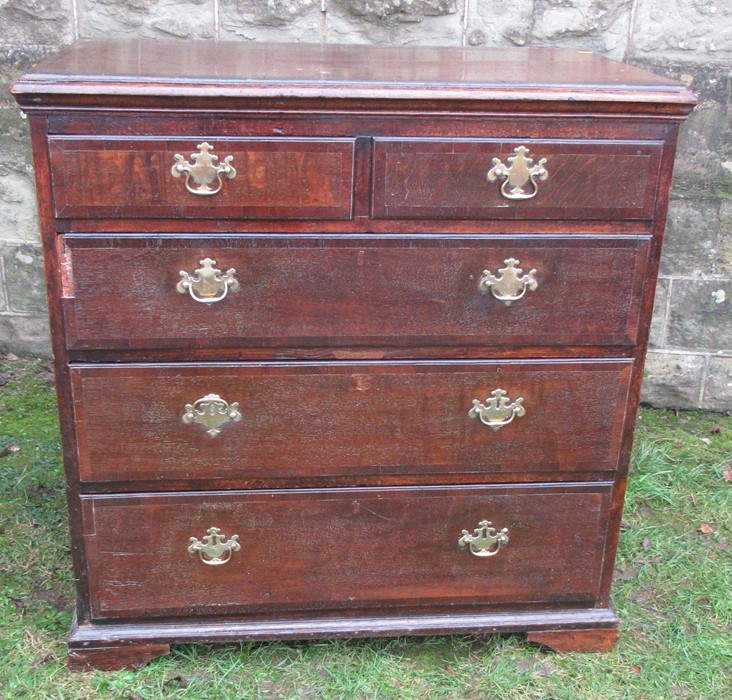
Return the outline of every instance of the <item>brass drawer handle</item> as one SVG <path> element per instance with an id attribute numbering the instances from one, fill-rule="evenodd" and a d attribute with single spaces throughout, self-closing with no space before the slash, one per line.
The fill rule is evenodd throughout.
<path id="1" fill-rule="evenodd" d="M 514 149 L 514 155 L 507 158 L 510 165 L 506 166 L 499 158 L 492 158 L 493 167 L 487 172 L 487 180 L 492 183 L 499 179 L 503 180 L 500 190 L 504 197 L 511 200 L 522 200 L 534 197 L 538 192 L 537 180 L 544 181 L 548 179 L 548 172 L 545 168 L 546 158 L 541 158 L 535 166 L 532 158 L 526 158 L 530 150 L 522 145 Z M 527 192 L 524 188 L 530 183 L 532 189 Z"/>
<path id="2" fill-rule="evenodd" d="M 488 270 L 484 270 L 478 284 L 479 291 L 484 294 L 490 291 L 494 298 L 509 306 L 513 302 L 521 299 L 525 294 L 527 290 L 534 291 L 539 287 L 536 278 L 536 269 L 530 270 L 527 274 L 523 274 L 523 269 L 517 266 L 521 263 L 518 259 L 510 258 L 504 261 L 506 267 L 498 269 L 499 276 L 495 276 Z"/>
<path id="3" fill-rule="evenodd" d="M 238 409 L 239 405 L 237 402 L 230 404 L 218 395 L 211 393 L 197 400 L 192 404 L 186 404 L 184 413 L 181 419 L 184 424 L 198 423 L 205 426 L 209 435 L 213 437 L 219 434 L 222 426 L 228 422 L 239 422 L 242 416 Z"/>
<path id="4" fill-rule="evenodd" d="M 195 271 L 192 275 L 184 271 L 180 271 L 181 280 L 177 283 L 176 290 L 182 294 L 188 292 L 195 301 L 203 303 L 211 303 L 223 300 L 230 289 L 233 293 L 240 288 L 238 280 L 234 277 L 236 270 L 231 268 L 224 273 L 215 268 L 216 261 L 210 258 L 206 258 L 200 261 L 201 267 Z"/>
<path id="5" fill-rule="evenodd" d="M 185 188 L 194 195 L 208 196 L 217 194 L 222 188 L 222 175 L 232 180 L 236 175 L 236 170 L 231 164 L 234 157 L 230 155 L 225 157 L 223 163 L 217 163 L 219 157 L 211 152 L 213 147 L 205 142 L 197 146 L 198 151 L 191 154 L 192 164 L 179 154 L 174 155 L 175 162 L 170 173 L 177 178 L 185 174 Z M 195 183 L 195 187 L 191 186 L 191 179 Z M 216 180 L 216 187 L 210 186 Z"/>
<path id="6" fill-rule="evenodd" d="M 472 535 L 466 530 L 462 530 L 462 535 L 458 541 L 461 547 L 469 546 L 471 554 L 480 557 L 488 557 L 496 555 L 502 546 L 506 546 L 509 542 L 509 534 L 507 528 L 500 529 L 500 532 L 496 531 L 491 522 L 487 520 L 481 520 Z"/>
<path id="7" fill-rule="evenodd" d="M 491 398 L 487 399 L 486 404 L 482 404 L 479 400 L 473 398 L 473 405 L 468 414 L 470 418 L 479 418 L 482 423 L 490 427 L 494 430 L 497 430 L 513 421 L 515 417 L 522 417 L 525 413 L 525 409 L 523 406 L 523 397 L 518 398 L 512 402 L 505 396 L 507 392 L 501 389 L 496 389 L 491 394 Z"/>
<path id="8" fill-rule="evenodd" d="M 228 562 L 234 552 L 238 552 L 241 548 L 238 535 L 233 535 L 227 540 L 219 528 L 212 527 L 207 530 L 207 534 L 199 541 L 196 537 L 191 537 L 189 541 L 188 553 L 192 555 L 197 553 L 204 564 L 215 566 L 222 565 Z"/>

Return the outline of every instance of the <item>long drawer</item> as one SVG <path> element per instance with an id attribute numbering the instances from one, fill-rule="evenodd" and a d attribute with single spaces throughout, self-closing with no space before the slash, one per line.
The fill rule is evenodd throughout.
<path id="1" fill-rule="evenodd" d="M 642 236 L 425 236 L 408 238 L 323 236 L 241 236 L 209 237 L 139 236 L 117 237 L 76 235 L 63 237 L 65 269 L 64 308 L 69 349 L 242 348 L 384 346 L 390 347 L 632 345 L 637 338 L 640 303 L 650 239 Z"/>
<path id="2" fill-rule="evenodd" d="M 163 489 L 167 480 L 192 480 L 201 488 L 216 488 L 219 481 L 233 482 L 348 477 L 354 484 L 361 478 L 391 475 L 419 475 L 423 480 L 453 474 L 471 474 L 477 479 L 500 475 L 508 482 L 518 474 L 614 471 L 617 463 L 632 365 L 631 360 L 559 361 L 434 361 L 382 363 L 322 362 L 177 365 L 75 365 L 70 367 L 79 451 L 79 468 L 82 482 L 153 481 Z"/>
<path id="3" fill-rule="evenodd" d="M 494 139 L 463 139 L 377 138 L 374 143 L 372 212 L 375 218 L 431 219 L 649 219 L 653 217 L 663 143 L 654 141 L 548 140 L 538 141 L 527 139 L 508 142 Z"/>
<path id="4" fill-rule="evenodd" d="M 82 497 L 84 543 L 88 565 L 91 611 L 94 619 L 186 616 L 266 612 L 381 608 L 398 605 L 439 606 L 589 602 L 597 597 L 611 488 L 607 482 L 593 485 L 361 489 L 237 492 Z"/>
<path id="5" fill-rule="evenodd" d="M 213 136 L 205 139 L 113 137 L 95 138 L 51 136 L 49 141 L 55 214 L 63 218 L 83 217 L 130 218 L 351 219 L 353 188 L 354 139 L 262 138 L 241 139 Z"/>

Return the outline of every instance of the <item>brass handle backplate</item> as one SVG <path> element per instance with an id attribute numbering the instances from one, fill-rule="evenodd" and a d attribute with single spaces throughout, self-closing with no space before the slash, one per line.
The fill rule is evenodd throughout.
<path id="1" fill-rule="evenodd" d="M 234 552 L 240 551 L 241 547 L 238 535 L 234 535 L 227 539 L 221 532 L 220 528 L 212 527 L 207 530 L 207 534 L 200 541 L 195 537 L 191 537 L 189 541 L 188 553 L 192 555 L 197 553 L 204 564 L 215 566 L 222 565 L 228 562 Z"/>
<path id="2" fill-rule="evenodd" d="M 195 301 L 203 303 L 211 303 L 223 300 L 229 291 L 236 292 L 240 287 L 239 283 L 234 276 L 236 271 L 233 267 L 224 273 L 215 268 L 216 261 L 210 258 L 206 258 L 200 261 L 201 267 L 192 274 L 183 271 L 179 273 L 181 278 L 176 287 L 177 291 L 182 294 L 188 292 Z"/>
<path id="3" fill-rule="evenodd" d="M 462 535 L 459 539 L 458 542 L 461 547 L 469 546 L 470 552 L 474 555 L 480 557 L 487 557 L 494 556 L 502 547 L 507 545 L 509 541 L 509 536 L 508 529 L 504 528 L 499 531 L 492 527 L 492 523 L 487 520 L 481 520 L 471 535 L 468 530 L 462 530 Z"/>
<path id="4" fill-rule="evenodd" d="M 533 291 L 538 288 L 535 269 L 530 270 L 527 274 L 523 274 L 522 268 L 518 267 L 520 261 L 510 257 L 504 261 L 506 267 L 498 269 L 499 276 L 495 276 L 489 270 L 484 270 L 478 284 L 479 291 L 484 294 L 490 291 L 494 298 L 502 302 L 507 306 L 523 297 L 527 290 Z"/>
<path id="5" fill-rule="evenodd" d="M 490 427 L 494 430 L 497 430 L 513 421 L 515 417 L 522 417 L 525 413 L 525 409 L 523 406 L 523 397 L 518 398 L 512 402 L 505 396 L 507 392 L 501 389 L 496 389 L 491 393 L 491 397 L 483 405 L 478 399 L 472 399 L 473 407 L 469 410 L 468 414 L 470 418 L 479 418 L 482 423 Z"/>
<path id="6" fill-rule="evenodd" d="M 208 196 L 217 194 L 222 188 L 222 175 L 232 180 L 236 175 L 236 170 L 231 164 L 234 157 L 230 155 L 225 157 L 223 163 L 218 163 L 219 157 L 211 152 L 213 147 L 205 142 L 197 146 L 198 151 L 191 154 L 192 164 L 179 154 L 174 155 L 175 162 L 172 167 L 171 173 L 175 178 L 185 175 L 185 188 L 194 195 Z"/>
<path id="7" fill-rule="evenodd" d="M 538 190 L 537 181 L 545 181 L 548 177 L 548 172 L 544 166 L 547 158 L 541 158 L 535 166 L 532 159 L 526 157 L 530 150 L 522 145 L 514 149 L 515 155 L 506 158 L 510 165 L 506 166 L 499 158 L 492 158 L 493 167 L 487 172 L 487 180 L 492 183 L 499 179 L 503 180 L 500 190 L 504 197 L 511 200 L 520 200 L 532 198 L 536 195 Z M 526 190 L 527 185 L 530 185 L 530 190 Z"/>
<path id="8" fill-rule="evenodd" d="M 237 402 L 230 404 L 218 395 L 211 393 L 190 404 L 186 404 L 181 420 L 186 424 L 198 423 L 205 426 L 209 435 L 213 437 L 219 434 L 223 425 L 228 422 L 239 422 L 242 417 L 238 409 L 239 405 Z"/>

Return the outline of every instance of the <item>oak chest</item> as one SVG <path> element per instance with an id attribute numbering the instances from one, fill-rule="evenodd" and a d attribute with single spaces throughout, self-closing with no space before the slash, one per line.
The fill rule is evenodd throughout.
<path id="1" fill-rule="evenodd" d="M 257 45 L 91 40 L 70 47 L 17 82 L 12 90 L 30 120 L 47 275 L 77 587 L 76 619 L 68 643 L 72 668 L 129 667 L 166 652 L 172 642 L 472 632 L 527 631 L 530 639 L 560 650 L 605 650 L 615 643 L 618 624 L 609 596 L 677 133 L 695 98 L 682 86 L 584 51 Z"/>

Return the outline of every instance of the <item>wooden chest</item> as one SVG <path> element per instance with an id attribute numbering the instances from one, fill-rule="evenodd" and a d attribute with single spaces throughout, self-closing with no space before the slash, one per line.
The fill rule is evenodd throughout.
<path id="1" fill-rule="evenodd" d="M 678 129 L 695 100 L 682 86 L 584 51 L 259 45 L 103 40 L 76 44 L 21 79 L 12 89 L 31 125 L 47 275 L 78 598 L 68 651 L 72 669 L 129 667 L 166 652 L 172 642 L 514 631 L 559 650 L 606 650 L 617 640 L 618 620 L 610 605 L 610 587 Z"/>

